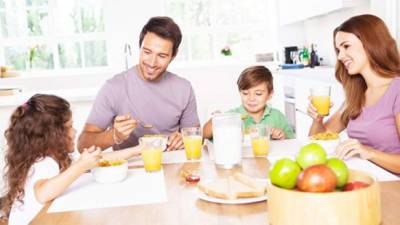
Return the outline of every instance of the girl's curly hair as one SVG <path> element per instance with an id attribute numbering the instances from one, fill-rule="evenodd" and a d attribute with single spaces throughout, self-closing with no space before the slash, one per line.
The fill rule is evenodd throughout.
<path id="1" fill-rule="evenodd" d="M 5 215 L 9 215 L 13 202 L 18 201 L 23 204 L 24 191 L 24 187 L 29 174 L 28 173 L 32 165 L 39 160 L 45 157 L 52 157 L 59 165 L 61 171 L 65 170 L 71 163 L 71 159 L 69 153 L 74 150 L 72 145 L 73 141 L 69 135 L 69 128 L 65 125 L 71 118 L 70 104 L 65 100 L 59 97 L 52 95 L 36 94 L 29 99 L 26 103 L 18 107 L 13 113 L 11 117 L 9 126 L 5 133 L 8 147 L 5 158 L 6 164 L 4 177 L 6 182 L 6 194 L 3 200 L 2 209 Z"/>

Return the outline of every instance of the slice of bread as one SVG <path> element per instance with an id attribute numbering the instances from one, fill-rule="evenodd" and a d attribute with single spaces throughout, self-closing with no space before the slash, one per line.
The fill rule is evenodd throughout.
<path id="1" fill-rule="evenodd" d="M 220 178 L 213 180 L 203 181 L 198 184 L 198 188 L 206 194 L 212 197 L 220 198 L 225 199 L 233 199 L 242 198 L 257 197 L 261 196 L 265 194 L 266 187 L 265 183 L 256 179 L 240 173 L 238 173 L 226 178 Z"/>
<path id="2" fill-rule="evenodd" d="M 266 192 L 266 190 L 267 182 L 262 180 L 256 179 L 245 174 L 241 173 L 236 173 L 233 175 L 235 179 L 251 187 L 259 192 Z"/>
<path id="3" fill-rule="evenodd" d="M 213 197 L 225 199 L 234 199 L 235 197 L 231 191 L 230 190 L 230 183 L 227 178 L 222 178 L 224 179 L 220 179 L 205 181 L 200 181 L 197 186 L 202 191 L 206 194 Z"/>

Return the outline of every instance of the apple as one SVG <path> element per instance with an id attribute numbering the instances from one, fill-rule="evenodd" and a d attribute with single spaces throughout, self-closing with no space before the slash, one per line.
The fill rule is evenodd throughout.
<path id="1" fill-rule="evenodd" d="M 348 168 L 347 167 L 345 163 L 341 160 L 337 158 L 331 158 L 327 160 L 326 164 L 335 174 L 337 178 L 337 183 L 336 187 L 338 188 L 342 188 L 347 182 L 349 174 Z"/>
<path id="2" fill-rule="evenodd" d="M 327 159 L 327 156 L 325 151 L 323 147 L 317 143 L 309 143 L 311 144 L 304 145 L 300 150 L 296 158 L 297 163 L 301 166 L 302 170 L 310 166 L 320 164 L 325 164 Z"/>
<path id="3" fill-rule="evenodd" d="M 370 185 L 366 183 L 361 181 L 353 181 L 348 183 L 343 187 L 343 191 L 350 191 L 364 188 L 369 186 Z"/>
<path id="4" fill-rule="evenodd" d="M 276 162 L 271 170 L 270 169 L 269 176 L 272 184 L 287 189 L 293 189 L 296 185 L 297 178 L 301 171 L 301 169 L 299 165 L 294 161 L 288 158 L 284 158 L 277 161 Z"/>
<path id="5" fill-rule="evenodd" d="M 315 165 L 308 167 L 299 175 L 297 183 L 297 187 L 300 191 L 311 192 L 330 192 L 334 191 L 337 183 L 337 179 L 335 174 L 329 167 L 324 164 L 318 164 L 320 165 Z"/>

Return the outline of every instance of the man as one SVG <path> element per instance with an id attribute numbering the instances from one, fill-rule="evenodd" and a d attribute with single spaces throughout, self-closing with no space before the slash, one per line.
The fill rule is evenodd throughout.
<path id="1" fill-rule="evenodd" d="M 142 29 L 139 41 L 140 51 L 139 64 L 124 72 L 118 74 L 106 82 L 99 92 L 78 142 L 78 148 L 81 152 L 85 148 L 95 145 L 105 149 L 111 146 L 116 150 L 138 145 L 138 138 L 146 134 L 169 134 L 168 150 L 174 150 L 183 148 L 182 136 L 179 132 L 181 128 L 186 127 L 200 126 L 197 111 L 195 96 L 190 82 L 166 70 L 168 66 L 175 57 L 182 38 L 180 28 L 170 17 L 152 17 Z"/>

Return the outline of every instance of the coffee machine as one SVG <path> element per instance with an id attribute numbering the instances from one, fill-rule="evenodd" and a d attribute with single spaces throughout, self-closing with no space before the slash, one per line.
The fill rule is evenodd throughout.
<path id="1" fill-rule="evenodd" d="M 290 53 L 293 51 L 298 51 L 298 47 L 296 46 L 286 46 L 288 47 L 284 47 L 285 60 L 285 64 L 293 64 L 293 62 L 290 56 Z"/>

